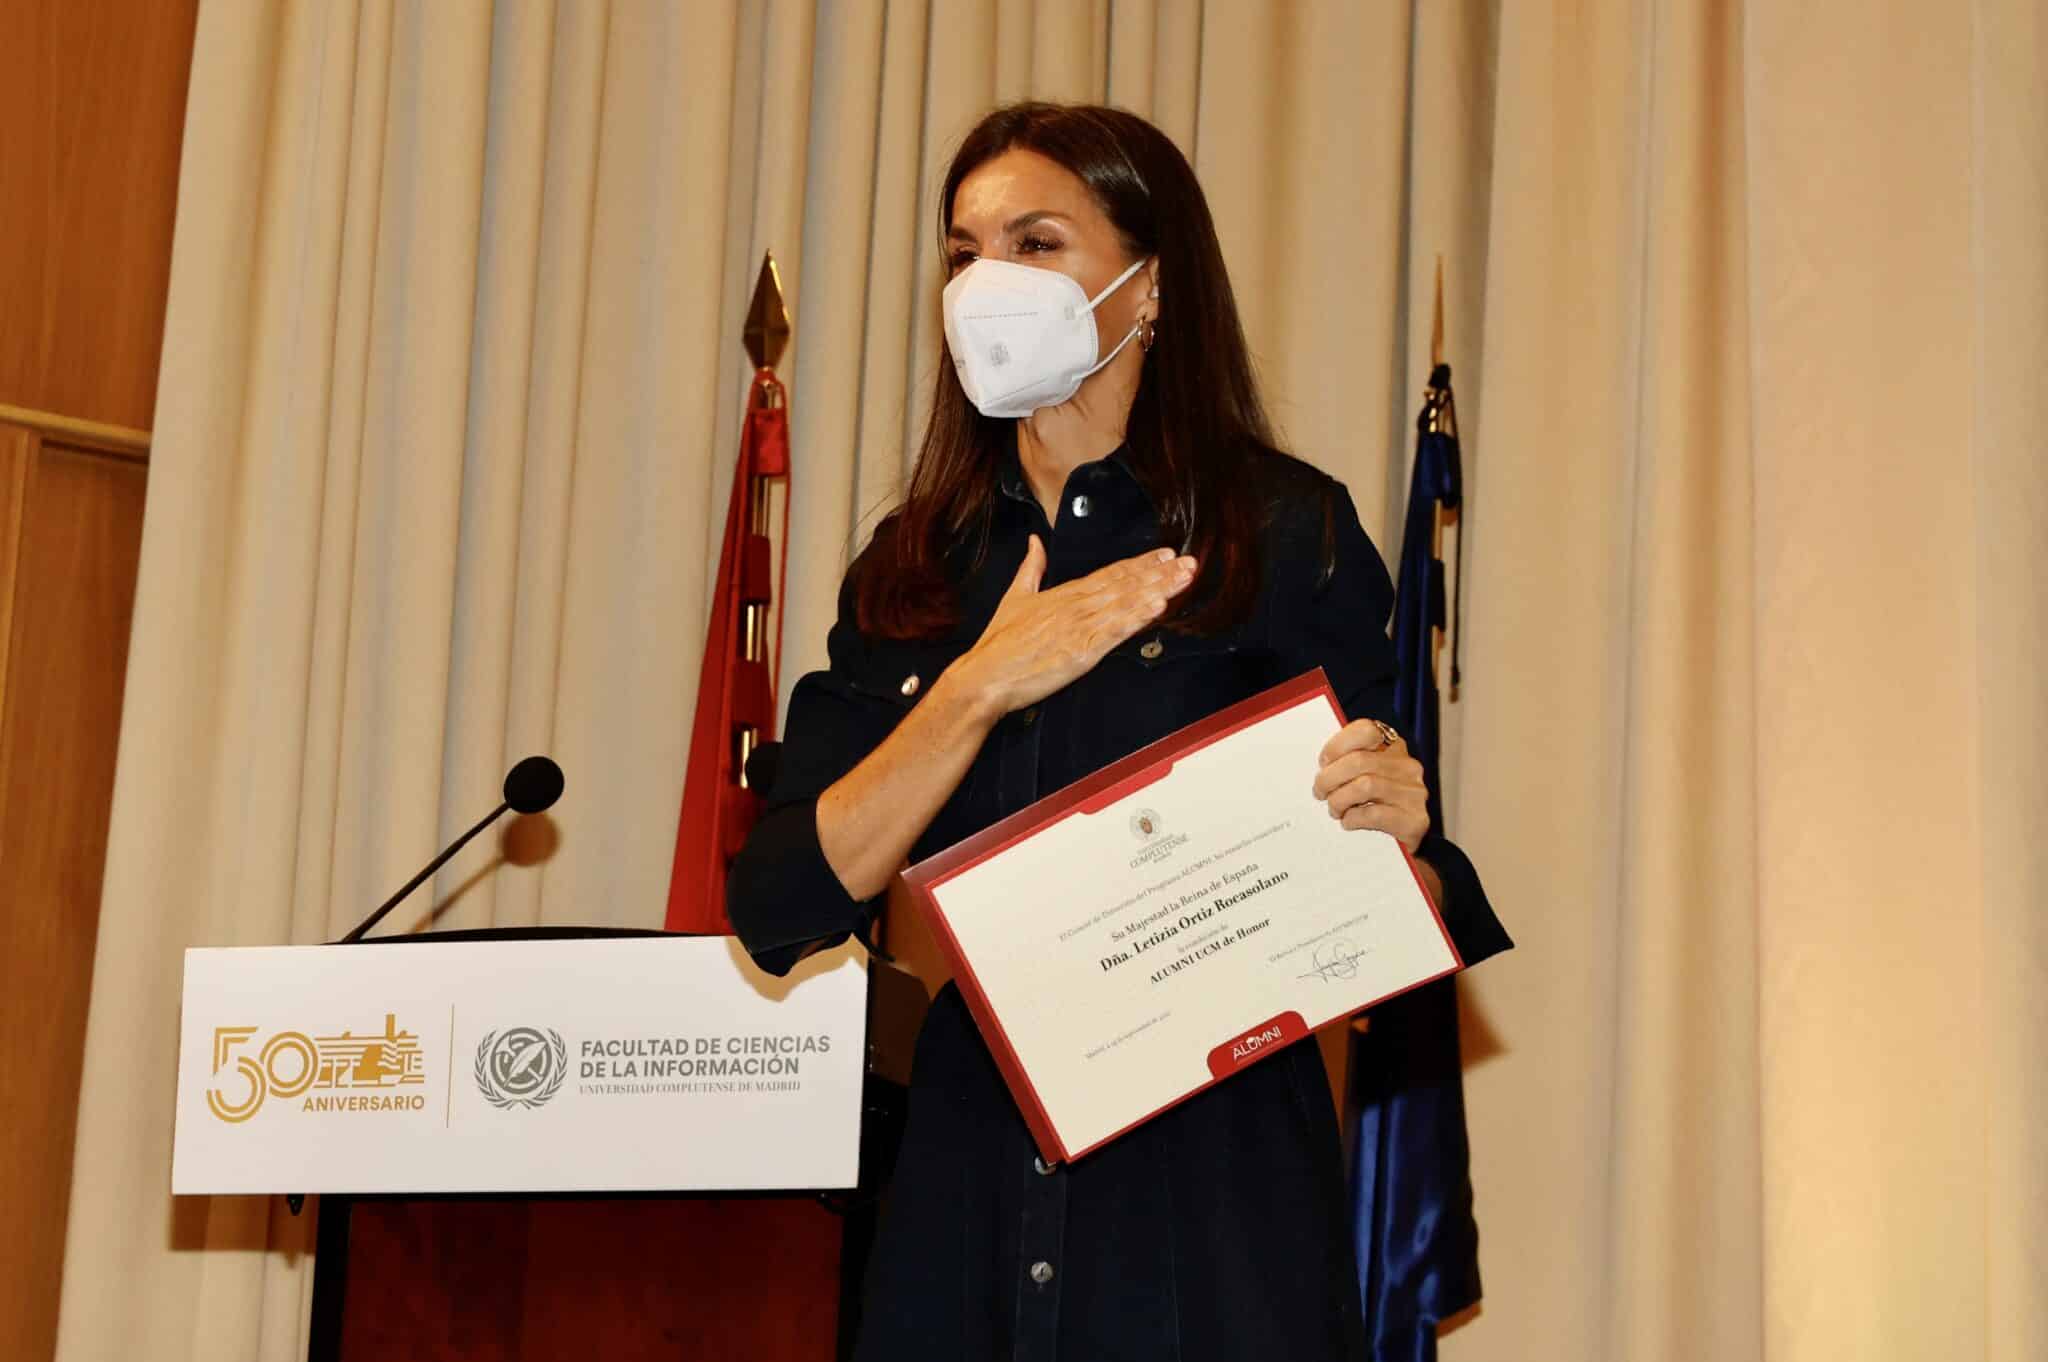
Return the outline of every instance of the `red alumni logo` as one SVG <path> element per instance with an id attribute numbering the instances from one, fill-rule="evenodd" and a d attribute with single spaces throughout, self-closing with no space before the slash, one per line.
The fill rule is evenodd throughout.
<path id="1" fill-rule="evenodd" d="M 1261 1022 L 1218 1046 L 1209 1053 L 1208 1066 L 1214 1078 L 1221 1079 L 1243 1067 L 1283 1048 L 1307 1035 L 1308 1029 L 1301 1013 L 1290 1011 Z"/>

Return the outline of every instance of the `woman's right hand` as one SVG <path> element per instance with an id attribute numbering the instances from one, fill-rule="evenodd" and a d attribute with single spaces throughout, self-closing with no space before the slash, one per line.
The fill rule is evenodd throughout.
<path id="1" fill-rule="evenodd" d="M 942 672 L 936 684 L 875 750 L 820 795 L 815 814 L 820 850 L 850 896 L 861 901 L 883 893 L 939 810 L 961 782 L 995 722 L 1009 712 L 1034 704 L 1088 671 L 1110 650 L 1162 616 L 1171 598 L 1188 588 L 1195 576 L 1195 561 L 1162 548 L 1106 567 L 1084 578 L 1041 592 L 1046 560 L 1043 544 L 1033 536 L 1022 564 L 979 640 Z"/>
<path id="2" fill-rule="evenodd" d="M 948 671 L 961 687 L 980 699 L 996 717 L 1034 704 L 1091 670 L 1108 652 L 1162 616 L 1172 598 L 1188 588 L 1195 578 L 1196 560 L 1163 547 L 1113 564 L 1044 592 L 1039 589 L 1047 562 L 1041 539 L 1033 535 L 1017 573 L 980 638 Z"/>

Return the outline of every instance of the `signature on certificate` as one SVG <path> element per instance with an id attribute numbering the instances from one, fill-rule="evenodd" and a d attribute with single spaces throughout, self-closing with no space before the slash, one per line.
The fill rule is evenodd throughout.
<path id="1" fill-rule="evenodd" d="M 1312 954 L 1313 970 L 1296 977 L 1305 979 L 1316 978 L 1325 982 L 1355 978 L 1357 971 L 1357 962 L 1371 952 L 1359 948 L 1349 939 L 1341 936 L 1332 938 L 1318 946 Z"/>

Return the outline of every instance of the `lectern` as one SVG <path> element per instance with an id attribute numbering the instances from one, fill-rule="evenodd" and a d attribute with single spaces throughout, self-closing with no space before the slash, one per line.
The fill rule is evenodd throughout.
<path id="1" fill-rule="evenodd" d="M 826 1359 L 847 1351 L 877 1198 L 894 1158 L 910 1049 L 927 995 L 916 979 L 848 945 L 810 958 L 785 980 L 760 974 L 732 938 L 561 928 L 412 935 L 351 946 L 188 951 L 172 1186 L 177 1193 L 320 1193 L 310 1360 L 549 1357 Z"/>

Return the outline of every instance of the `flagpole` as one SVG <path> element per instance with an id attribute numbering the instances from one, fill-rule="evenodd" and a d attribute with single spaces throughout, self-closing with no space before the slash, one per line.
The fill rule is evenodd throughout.
<path id="1" fill-rule="evenodd" d="M 1458 438 L 1455 404 L 1445 368 L 1444 269 L 1442 252 L 1436 254 L 1434 310 L 1431 343 L 1431 373 L 1425 393 L 1423 428 L 1426 433 L 1443 436 L 1455 442 Z M 1437 502 L 1432 519 L 1432 556 L 1442 562 L 1444 538 L 1447 530 L 1462 538 L 1461 498 L 1449 505 Z M 1459 678 L 1455 647 L 1446 698 L 1450 704 L 1458 701 Z M 1462 554 L 1452 555 L 1451 583 L 1454 600 L 1461 585 Z M 1441 629 L 1432 640 L 1432 653 L 1440 652 L 1447 641 Z M 1454 628 L 1459 612 L 1453 611 L 1451 617 Z"/>
<path id="2" fill-rule="evenodd" d="M 774 260 L 766 254 L 741 336 L 753 365 L 706 630 L 665 921 L 669 931 L 721 933 L 731 930 L 723 905 L 726 872 L 763 805 L 747 767 L 774 738 L 779 614 L 772 614 L 786 584 L 790 460 L 787 394 L 774 370 L 792 332 Z M 782 483 L 779 512 L 773 488 Z"/>
<path id="3" fill-rule="evenodd" d="M 771 251 L 764 256 L 742 337 L 757 374 L 748 402 L 749 412 L 779 410 L 785 406 L 784 391 L 772 373 L 787 344 L 791 331 L 779 277 Z M 743 626 L 740 632 L 742 658 L 772 671 L 769 642 L 769 618 L 773 600 L 748 600 L 744 606 Z M 747 489 L 750 532 L 766 541 L 771 534 L 771 507 L 775 475 L 751 475 Z M 746 765 L 760 741 L 759 729 L 753 723 L 741 723 L 735 727 L 735 773 L 740 788 L 750 788 Z"/>
<path id="4" fill-rule="evenodd" d="M 1472 1308 L 1481 1298 L 1454 980 L 1444 980 L 1375 1009 L 1370 1029 L 1353 1032 L 1346 1105 L 1351 1135 L 1352 1227 L 1371 1362 L 1434 1362 L 1439 1325 Z M 1439 687 L 1436 659 L 1446 633 L 1455 641 L 1457 626 L 1445 617 L 1444 526 L 1453 522 L 1463 487 L 1450 368 L 1445 358 L 1442 259 L 1438 257 L 1428 380 L 1416 421 L 1416 443 L 1397 571 L 1392 638 L 1397 671 L 1393 716 L 1429 778 L 1432 831 L 1442 832 Z"/>

